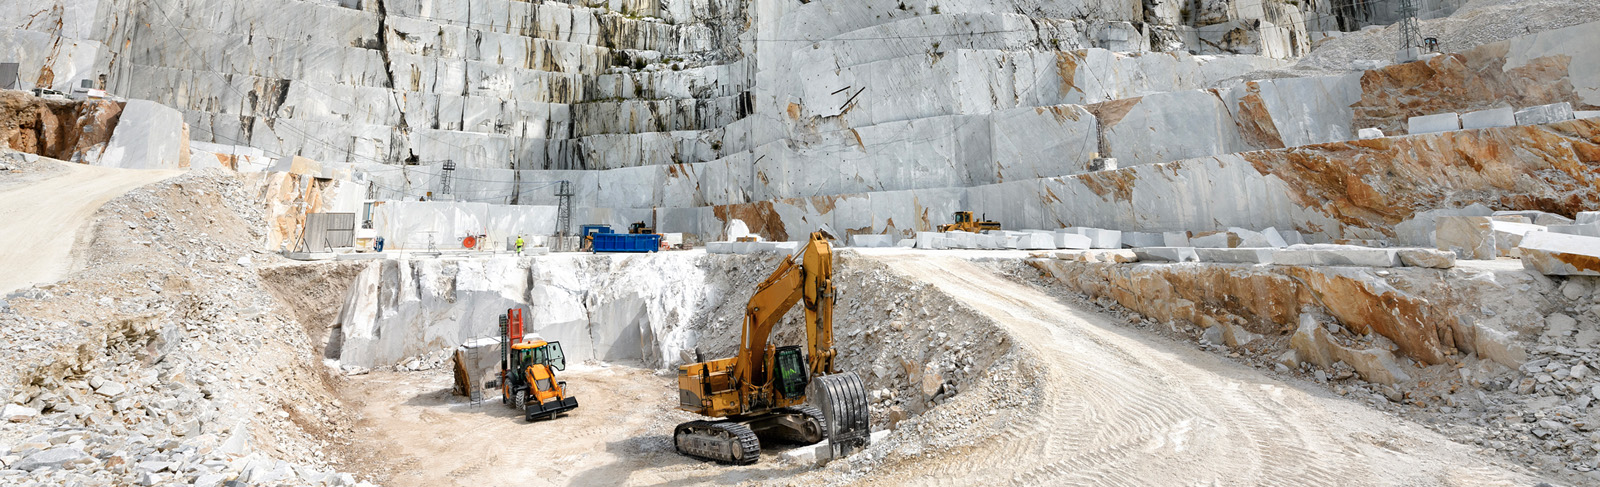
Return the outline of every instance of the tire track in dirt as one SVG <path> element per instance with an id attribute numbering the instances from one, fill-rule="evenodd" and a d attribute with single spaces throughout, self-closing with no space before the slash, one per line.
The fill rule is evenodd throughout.
<path id="1" fill-rule="evenodd" d="M 1103 315 L 1078 310 L 1045 294 L 957 257 L 909 255 L 879 257 L 897 273 L 930 284 L 988 317 L 1012 334 L 1029 360 L 1036 360 L 1047 380 L 1038 390 L 1040 405 L 1026 424 L 1013 424 L 959 456 L 932 462 L 909 462 L 882 474 L 906 484 L 971 484 L 1002 479 L 1025 485 L 1531 485 L 1526 473 L 1494 462 L 1429 430 L 1316 390 L 1305 390 L 1182 344 L 1140 334 Z M 1398 450 L 1384 438 L 1414 438 Z"/>

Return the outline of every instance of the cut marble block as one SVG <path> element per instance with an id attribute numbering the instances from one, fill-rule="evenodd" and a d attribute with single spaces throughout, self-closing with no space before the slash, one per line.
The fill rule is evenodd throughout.
<path id="1" fill-rule="evenodd" d="M 1092 240 L 1086 236 L 1074 233 L 1058 233 L 1054 235 L 1056 247 L 1062 249 L 1088 249 L 1092 247 Z"/>
<path id="2" fill-rule="evenodd" d="M 1435 220 L 1435 249 L 1454 252 L 1459 259 L 1491 260 L 1497 257 L 1495 235 L 1490 217 L 1474 216 L 1437 216 Z"/>
<path id="3" fill-rule="evenodd" d="M 1163 242 L 1163 247 L 1182 248 L 1191 246 L 1191 244 L 1188 232 L 1162 232 Z"/>
<path id="4" fill-rule="evenodd" d="M 1416 248 L 1403 248 L 1395 250 L 1402 264 L 1408 267 L 1421 267 L 1447 269 L 1455 266 L 1456 254 L 1452 252 L 1432 249 Z"/>
<path id="5" fill-rule="evenodd" d="M 1492 220 L 1491 225 L 1494 235 L 1498 255 L 1504 257 L 1518 257 L 1516 248 L 1525 234 L 1535 231 L 1546 231 L 1547 227 L 1528 223 L 1520 223 Z"/>
<path id="6" fill-rule="evenodd" d="M 1122 248 L 1122 232 L 1117 230 L 1109 230 L 1093 228 L 1083 228 L 1082 234 L 1090 238 L 1092 247 L 1098 249 L 1118 249 Z"/>
<path id="7" fill-rule="evenodd" d="M 1164 239 L 1164 235 L 1159 233 L 1139 232 L 1122 232 L 1122 243 L 1124 247 L 1134 248 L 1145 247 L 1157 247 L 1165 245 Z"/>
<path id="8" fill-rule="evenodd" d="M 974 233 L 957 231 L 945 232 L 944 236 L 951 242 L 950 246 L 954 248 L 967 249 L 977 248 L 979 235 Z"/>
<path id="9" fill-rule="evenodd" d="M 1270 227 L 1261 232 L 1265 237 L 1267 241 L 1268 247 L 1279 248 L 1287 247 L 1289 244 L 1282 234 L 1274 228 Z"/>
<path id="10" fill-rule="evenodd" d="M 1547 227 L 1547 231 L 1555 233 L 1593 237 L 1600 238 L 1600 223 L 1590 223 L 1588 224 L 1562 225 L 1551 225 Z"/>
<path id="11" fill-rule="evenodd" d="M 1259 247 L 1241 247 L 1239 248 L 1198 248 L 1194 249 L 1201 261 L 1205 262 L 1226 263 L 1262 264 L 1271 264 L 1275 253 L 1278 249 Z"/>
<path id="12" fill-rule="evenodd" d="M 1278 232 L 1282 237 L 1286 245 L 1297 245 L 1306 243 L 1301 233 L 1297 231 L 1289 230 L 1280 230 Z"/>
<path id="13" fill-rule="evenodd" d="M 1525 235 L 1521 242 L 1522 263 L 1524 268 L 1547 275 L 1577 275 L 1600 276 L 1600 238 L 1547 232 L 1533 232 Z"/>
<path id="14" fill-rule="evenodd" d="M 943 233 L 937 232 L 917 232 L 915 239 L 915 247 L 923 249 L 939 249 L 943 248 L 945 238 Z"/>
<path id="15" fill-rule="evenodd" d="M 178 169 L 187 141 L 184 137 L 184 121 L 181 113 L 164 105 L 146 100 L 133 99 L 127 102 L 114 131 L 104 150 L 86 157 L 86 161 L 93 165 L 135 169 Z"/>
<path id="16" fill-rule="evenodd" d="M 1578 212 L 1574 223 L 1579 224 L 1600 223 L 1600 211 L 1585 211 L 1583 212 Z"/>
<path id="17" fill-rule="evenodd" d="M 1460 130 L 1461 126 L 1458 114 L 1452 112 L 1416 117 L 1411 117 L 1408 121 L 1408 135 L 1415 135 Z"/>
<path id="18" fill-rule="evenodd" d="M 1558 103 L 1524 108 L 1515 112 L 1516 125 L 1535 125 L 1559 122 L 1573 119 L 1574 115 L 1571 105 L 1567 102 Z"/>
<path id="19" fill-rule="evenodd" d="M 718 241 L 706 242 L 706 252 L 710 254 L 729 254 L 734 253 L 732 246 L 734 242 Z"/>
<path id="20" fill-rule="evenodd" d="M 1198 248 L 1232 248 L 1237 236 L 1229 232 L 1218 232 L 1209 234 L 1190 237 L 1189 241 L 1192 246 Z"/>
<path id="21" fill-rule="evenodd" d="M 894 240 L 893 236 L 877 234 L 859 234 L 851 236 L 851 245 L 855 247 L 877 248 L 893 246 Z"/>
<path id="22" fill-rule="evenodd" d="M 1577 119 L 1600 118 L 1600 110 L 1579 110 L 1574 112 L 1574 118 Z"/>
<path id="23" fill-rule="evenodd" d="M 1573 224 L 1574 220 L 1557 214 L 1534 210 L 1524 210 L 1520 211 L 1494 211 L 1491 216 L 1522 216 L 1527 218 L 1529 223 L 1540 225 L 1560 225 Z"/>
<path id="24" fill-rule="evenodd" d="M 1254 248 L 1277 247 L 1274 243 L 1272 238 L 1270 238 L 1264 233 L 1238 227 L 1230 227 L 1229 232 L 1235 234 L 1238 238 L 1238 244 L 1231 247 L 1250 248 Z M 1277 241 L 1282 242 L 1281 236 Z"/>
<path id="25" fill-rule="evenodd" d="M 915 246 L 917 241 L 916 238 L 900 239 L 895 245 L 895 247 L 906 248 L 911 248 Z"/>
<path id="26" fill-rule="evenodd" d="M 1379 128 L 1363 128 L 1358 130 L 1358 138 L 1363 140 L 1368 139 L 1382 138 L 1386 136 Z"/>
<path id="27" fill-rule="evenodd" d="M 1018 238 L 1015 248 L 1025 250 L 1053 250 L 1057 248 L 1054 239 L 1054 235 L 1050 233 L 1039 232 L 1024 234 Z"/>
<path id="28" fill-rule="evenodd" d="M 1192 247 L 1145 247 L 1132 249 L 1141 261 L 1194 262 L 1200 262 L 1196 249 Z"/>
<path id="29" fill-rule="evenodd" d="M 1297 245 L 1278 251 L 1273 257 L 1274 263 L 1281 265 L 1316 266 L 1356 266 L 1379 267 L 1396 267 L 1401 265 L 1395 249 L 1382 249 L 1345 245 L 1316 244 L 1312 245 Z"/>
<path id="30" fill-rule="evenodd" d="M 1508 127 L 1516 125 L 1515 111 L 1509 107 L 1476 111 L 1461 115 L 1461 124 L 1463 129 L 1477 129 L 1503 127 Z"/>
<path id="31" fill-rule="evenodd" d="M 1139 257 L 1134 251 L 1127 249 L 1115 249 L 1113 250 L 1092 250 L 1086 253 L 1086 260 L 1094 262 L 1117 263 L 1130 263 L 1139 261 Z"/>

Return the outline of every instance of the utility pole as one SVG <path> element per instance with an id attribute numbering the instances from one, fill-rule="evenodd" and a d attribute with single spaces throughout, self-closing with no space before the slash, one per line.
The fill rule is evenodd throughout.
<path id="1" fill-rule="evenodd" d="M 441 196 L 453 194 L 451 189 L 452 185 L 452 178 L 455 167 L 453 160 L 448 160 L 443 163 L 440 179 L 440 190 Z"/>
<path id="2" fill-rule="evenodd" d="M 556 195 L 558 198 L 558 212 L 555 232 L 555 236 L 557 240 L 556 250 L 565 250 L 565 238 L 570 234 L 571 212 L 571 198 L 573 194 L 571 190 L 569 181 L 563 180 L 558 182 Z"/>
<path id="3" fill-rule="evenodd" d="M 1400 8 L 1398 13 L 1401 17 L 1400 22 L 1400 49 L 1396 56 L 1398 62 L 1410 62 L 1419 59 L 1422 49 L 1422 36 L 1419 22 L 1416 16 L 1418 10 L 1414 0 L 1400 0 Z"/>

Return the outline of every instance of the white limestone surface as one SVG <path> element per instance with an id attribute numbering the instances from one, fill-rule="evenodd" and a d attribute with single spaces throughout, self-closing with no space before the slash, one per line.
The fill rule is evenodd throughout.
<path id="1" fill-rule="evenodd" d="M 180 167 L 180 160 L 187 150 L 188 139 L 184 135 L 184 123 L 180 112 L 161 104 L 144 100 L 129 100 L 124 108 L 114 131 L 103 152 L 89 156 L 89 163 L 95 165 L 136 169 L 176 169 Z"/>
<path id="2" fill-rule="evenodd" d="M 498 334 L 498 316 L 513 306 L 526 309 L 527 330 L 545 339 L 561 341 L 569 360 L 633 361 L 649 366 L 664 366 L 679 356 L 678 351 L 692 345 L 695 337 L 685 335 L 687 320 L 695 319 L 699 311 L 722 300 L 715 276 L 697 252 L 589 257 L 585 254 L 562 254 L 522 259 L 503 257 L 473 259 L 395 259 L 368 263 L 352 286 L 339 317 L 340 363 L 365 367 L 397 363 L 415 355 L 457 346 L 468 340 Z M 660 275 L 672 275 L 675 279 L 660 279 Z"/>

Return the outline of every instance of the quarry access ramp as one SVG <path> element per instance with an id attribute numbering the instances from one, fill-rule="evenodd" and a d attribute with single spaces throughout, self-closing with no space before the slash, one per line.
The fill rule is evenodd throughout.
<path id="1" fill-rule="evenodd" d="M 875 257 L 912 280 L 928 283 L 992 319 L 1011 334 L 1044 376 L 1033 421 L 1013 421 L 1000 433 L 964 452 L 954 452 L 943 461 L 914 462 L 882 477 L 913 485 L 970 485 L 993 482 L 1032 485 L 1533 485 L 1526 476 L 1425 428 L 1319 390 L 1291 383 L 1183 344 L 1117 325 L 1111 316 L 1083 310 L 963 258 L 910 254 Z"/>
<path id="2" fill-rule="evenodd" d="M 98 209 L 108 201 L 133 189 L 183 174 L 181 170 L 138 170 L 76 164 L 40 159 L 41 164 L 58 167 L 25 184 L 6 184 L 0 187 L 0 270 L 0 295 L 33 285 L 57 281 L 72 271 L 82 249 L 76 245 L 86 240 L 79 235 Z"/>

